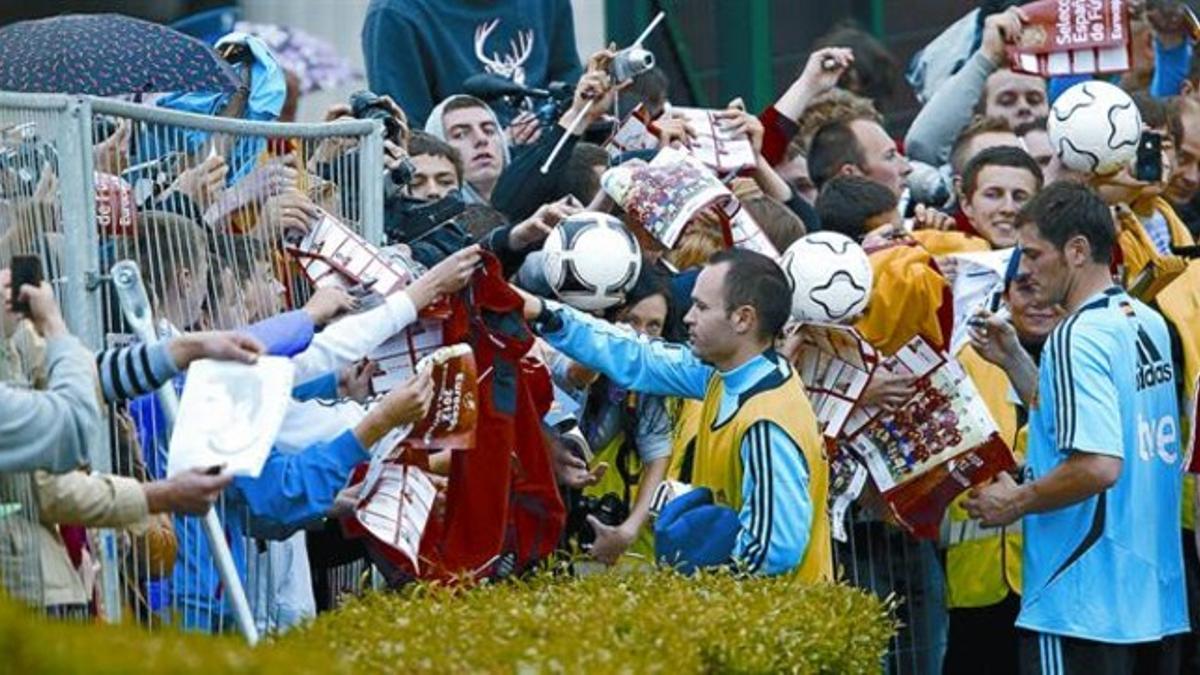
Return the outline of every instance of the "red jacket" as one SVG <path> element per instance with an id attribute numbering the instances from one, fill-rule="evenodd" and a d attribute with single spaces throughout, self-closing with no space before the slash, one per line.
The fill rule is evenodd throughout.
<path id="1" fill-rule="evenodd" d="M 487 575 L 522 570 L 553 553 L 566 519 L 540 423 L 551 402 L 548 370 L 523 358 L 533 343 L 533 335 L 522 317 L 523 299 L 507 285 L 498 260 L 485 252 L 485 267 L 476 275 L 469 289 L 452 300 L 453 315 L 445 325 L 446 344 L 465 341 L 472 345 L 480 377 L 477 440 L 474 450 L 453 453 L 444 521 L 431 523 L 422 542 L 422 558 L 434 563 L 422 575 L 446 578 L 464 573 Z"/>

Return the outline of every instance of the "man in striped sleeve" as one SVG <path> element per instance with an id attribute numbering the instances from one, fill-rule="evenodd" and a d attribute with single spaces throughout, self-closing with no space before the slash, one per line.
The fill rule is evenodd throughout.
<path id="1" fill-rule="evenodd" d="M 655 525 L 655 550 L 659 560 L 687 571 L 700 567 L 732 564 L 754 573 L 773 575 L 795 571 L 803 580 L 832 580 L 831 541 L 826 507 L 828 468 L 816 419 L 797 373 L 771 348 L 790 312 L 791 292 L 783 271 L 769 258 L 747 250 L 733 249 L 717 253 L 699 273 L 685 320 L 691 348 L 646 338 L 562 305 L 526 295 L 525 313 L 550 345 L 625 389 L 663 396 L 678 396 L 703 400 L 700 428 L 684 459 L 683 480 L 699 488 L 666 504 Z"/>
<path id="2" fill-rule="evenodd" d="M 1007 473 L 988 486 L 974 490 L 965 507 L 986 525 L 1005 525 L 1021 518 L 1024 538 L 1022 607 L 1016 624 L 1020 630 L 1020 667 L 1022 673 L 1179 673 L 1180 635 L 1188 630 L 1180 525 L 1182 455 L 1174 369 L 1166 321 L 1156 312 L 1114 285 L 1109 270 L 1115 236 L 1111 212 L 1096 194 L 1082 185 L 1059 183 L 1047 187 L 1023 208 L 1017 219 L 1023 271 L 1028 273 L 1039 300 L 1063 306 L 1068 314 L 1050 335 L 1038 369 L 1017 343 L 1012 327 L 989 316 L 971 337 L 981 354 L 1004 368 L 1030 408 L 1027 477 L 1019 486 Z"/>

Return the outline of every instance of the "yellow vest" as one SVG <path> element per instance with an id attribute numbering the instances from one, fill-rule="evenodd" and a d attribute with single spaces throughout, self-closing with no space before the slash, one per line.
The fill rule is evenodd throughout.
<path id="1" fill-rule="evenodd" d="M 1011 592 L 1019 594 L 1021 590 L 1021 545 L 1020 521 L 1004 528 L 984 528 L 968 516 L 962 505 L 965 494 L 954 501 L 947 511 L 944 535 L 947 543 L 946 558 L 946 602 L 948 608 L 969 608 L 986 607 L 1001 602 Z M 1026 429 L 1017 427 L 1017 408 L 1009 399 L 1011 383 L 1002 369 L 985 360 L 968 344 L 958 352 L 958 360 L 976 387 L 998 427 L 1002 439 L 1013 449 L 1019 460 L 1024 457 Z"/>
<path id="2" fill-rule="evenodd" d="M 829 473 L 823 440 L 812 408 L 798 375 L 791 368 L 779 385 L 756 393 L 744 401 L 729 420 L 714 429 L 724 389 L 724 381 L 715 374 L 710 380 L 701 410 L 700 423 L 695 442 L 692 476 L 692 484 L 711 488 L 716 502 L 740 511 L 743 499 L 741 492 L 743 473 L 740 450 L 744 433 L 755 423 L 766 420 L 775 423 L 792 438 L 804 454 L 809 471 L 808 491 L 812 507 L 812 525 L 807 550 L 796 573 L 804 581 L 832 581 L 832 546 L 827 504 Z"/>
<path id="3" fill-rule="evenodd" d="M 669 409 L 672 420 L 672 451 L 667 473 L 667 479 L 686 482 L 684 472 L 685 463 L 690 462 L 699 428 L 703 402 L 696 399 L 669 399 Z"/>
<path id="4" fill-rule="evenodd" d="M 1195 394 L 1195 384 L 1200 373 L 1200 260 L 1189 260 L 1186 265 L 1186 270 L 1158 292 L 1152 300 L 1164 317 L 1178 332 L 1183 355 L 1183 373 L 1176 375 L 1184 378 L 1184 400 L 1181 404 L 1181 411 Z M 1119 228 L 1118 243 L 1121 249 L 1124 266 L 1126 287 L 1151 262 L 1161 257 L 1135 214 L 1125 209 L 1118 211 Z M 1189 230 L 1166 201 L 1160 198 L 1153 198 L 1152 205 L 1167 221 L 1172 245 L 1178 247 L 1195 245 L 1195 241 Z M 1182 508 L 1182 522 L 1185 529 L 1193 530 L 1195 526 L 1192 502 L 1195 486 L 1193 474 L 1185 474 Z M 1187 438 L 1190 433 L 1190 417 L 1181 414 L 1182 437 Z"/>

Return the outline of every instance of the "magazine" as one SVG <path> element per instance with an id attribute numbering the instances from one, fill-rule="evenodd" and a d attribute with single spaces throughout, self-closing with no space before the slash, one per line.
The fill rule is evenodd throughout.
<path id="1" fill-rule="evenodd" d="M 835 533 L 845 534 L 839 519 L 870 477 L 897 522 L 919 537 L 935 538 L 946 507 L 962 492 L 1016 466 L 1011 450 L 1003 443 L 991 414 L 960 364 L 933 348 L 923 337 L 916 337 L 890 357 L 881 358 L 852 327 L 812 324 L 799 328 L 801 346 L 797 367 L 831 451 L 830 513 Z M 916 392 L 905 404 L 892 411 L 864 404 L 860 398 L 872 379 L 884 373 L 916 376 Z"/>
<path id="2" fill-rule="evenodd" d="M 1131 63 L 1128 3 L 1091 0 L 1039 0 L 1021 6 L 1028 20 L 1024 25 L 1016 45 L 1007 50 L 1013 70 L 1043 77 L 1118 73 L 1129 70 Z"/>

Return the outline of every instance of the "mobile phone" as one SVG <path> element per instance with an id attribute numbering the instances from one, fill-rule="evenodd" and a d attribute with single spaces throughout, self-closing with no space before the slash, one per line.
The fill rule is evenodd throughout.
<path id="1" fill-rule="evenodd" d="M 1140 181 L 1150 183 L 1159 183 L 1162 179 L 1162 135 L 1156 132 L 1148 131 L 1142 134 L 1138 142 L 1134 177 Z"/>
<path id="2" fill-rule="evenodd" d="M 11 270 L 11 303 L 14 312 L 28 315 L 30 311 L 28 303 L 20 300 L 20 290 L 23 285 L 38 286 L 42 280 L 42 265 L 39 257 L 30 255 L 13 256 Z"/>

